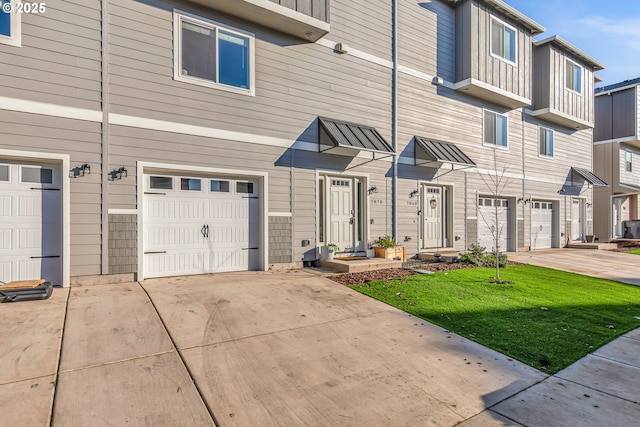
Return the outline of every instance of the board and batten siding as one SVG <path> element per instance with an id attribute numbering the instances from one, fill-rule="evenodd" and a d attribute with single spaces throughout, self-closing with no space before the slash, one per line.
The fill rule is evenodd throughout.
<path id="1" fill-rule="evenodd" d="M 70 179 L 70 217 L 71 227 L 70 232 L 71 276 L 100 274 L 101 254 L 101 146 L 101 125 L 98 123 L 17 112 L 0 109 L 0 148 L 19 151 L 69 154 L 71 167 L 88 163 L 91 167 L 91 173 L 81 177 Z M 61 170 L 61 174 L 68 175 L 69 171 Z"/>
<path id="2" fill-rule="evenodd" d="M 471 0 L 466 2 L 456 8 L 456 81 L 461 81 L 471 78 L 527 99 L 531 99 L 531 82 L 532 38 L 530 32 L 511 19 L 494 10 L 486 4 Z M 491 55 L 491 22 L 493 16 L 501 21 L 517 29 L 517 63 L 514 65 Z"/>
<path id="3" fill-rule="evenodd" d="M 329 13 L 331 0 L 268 0 L 274 3 L 281 5 L 293 10 L 326 22 L 329 22 Z"/>
<path id="4" fill-rule="evenodd" d="M 448 81 L 453 81 L 455 77 L 455 10 L 443 1 L 423 2 L 407 2 L 401 1 L 398 6 L 399 10 L 398 16 L 399 24 L 398 43 L 399 47 L 398 56 L 399 64 L 429 75 L 437 75 Z M 421 85 L 429 84 L 424 81 Z"/>
<path id="5" fill-rule="evenodd" d="M 639 138 L 637 133 L 640 122 L 637 107 L 640 107 L 640 98 L 637 87 L 635 87 L 619 91 L 613 92 L 607 95 L 600 95 L 595 98 L 595 134 L 594 141 L 600 141 L 633 137 Z"/>
<path id="6" fill-rule="evenodd" d="M 73 1 L 58 1 L 46 2 L 46 12 L 42 14 L 25 14 L 21 15 L 22 47 L 17 47 L 0 44 L 0 96 L 100 111 L 101 104 L 101 4 L 99 0 Z"/>
<path id="7" fill-rule="evenodd" d="M 390 82 L 391 70 L 348 55 L 340 55 L 327 48 L 311 43 L 300 43 L 292 38 L 242 21 L 182 3 L 174 4 L 186 11 L 254 33 L 256 37 L 256 96 L 248 96 L 173 80 L 172 8 L 161 2 L 142 3 L 123 0 L 115 0 L 110 9 L 110 57 L 110 111 L 114 113 L 267 136 L 297 140 L 314 121 L 317 116 L 327 116 L 390 129 Z M 336 23 L 331 28 L 340 28 Z"/>

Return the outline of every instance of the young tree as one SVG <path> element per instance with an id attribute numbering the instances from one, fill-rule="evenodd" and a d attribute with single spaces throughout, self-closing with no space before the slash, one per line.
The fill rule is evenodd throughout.
<path id="1" fill-rule="evenodd" d="M 502 195 L 509 181 L 505 175 L 507 168 L 506 163 L 499 172 L 496 153 L 494 151 L 493 161 L 495 174 L 479 175 L 487 188 L 493 200 L 493 210 L 492 215 L 485 215 L 483 211 L 478 207 L 479 216 L 491 231 L 494 245 L 496 278 L 496 283 L 502 283 L 500 276 L 500 255 L 501 253 L 500 242 L 505 224 L 500 221 L 500 213 L 502 208 L 497 201 Z"/>

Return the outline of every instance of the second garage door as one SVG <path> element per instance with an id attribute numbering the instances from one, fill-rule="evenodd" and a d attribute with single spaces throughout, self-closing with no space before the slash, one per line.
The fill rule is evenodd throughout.
<path id="1" fill-rule="evenodd" d="M 478 244 L 484 247 L 488 250 L 495 250 L 496 235 L 498 238 L 500 252 L 509 250 L 510 233 L 509 214 L 509 201 L 506 199 L 492 198 L 479 198 L 478 215 Z"/>
<path id="2" fill-rule="evenodd" d="M 553 202 L 537 201 L 532 201 L 531 219 L 532 228 L 531 231 L 531 249 L 539 249 L 552 248 L 554 245 L 555 237 L 554 228 L 554 220 L 555 212 Z"/>
<path id="3" fill-rule="evenodd" d="M 144 216 L 144 278 L 248 270 L 259 269 L 259 198 L 257 182 L 249 180 L 161 175 L 145 175 Z"/>

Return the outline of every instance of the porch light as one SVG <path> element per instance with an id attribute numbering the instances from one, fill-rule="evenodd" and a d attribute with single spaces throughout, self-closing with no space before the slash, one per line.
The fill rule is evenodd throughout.
<path id="1" fill-rule="evenodd" d="M 123 178 L 127 178 L 128 174 L 127 170 L 124 166 L 117 169 L 112 170 L 109 174 L 110 178 L 111 181 L 119 180 Z"/>
<path id="2" fill-rule="evenodd" d="M 376 194 L 377 192 L 377 187 L 375 186 L 370 187 L 367 191 L 368 195 Z"/>
<path id="3" fill-rule="evenodd" d="M 414 198 L 415 197 L 419 194 L 419 190 L 415 189 L 417 190 L 412 191 L 409 195 L 410 198 Z"/>
<path id="4" fill-rule="evenodd" d="M 85 176 L 85 174 L 90 174 L 91 166 L 87 163 L 84 164 L 76 166 L 69 171 L 69 177 L 72 178 L 76 178 L 81 176 Z"/>

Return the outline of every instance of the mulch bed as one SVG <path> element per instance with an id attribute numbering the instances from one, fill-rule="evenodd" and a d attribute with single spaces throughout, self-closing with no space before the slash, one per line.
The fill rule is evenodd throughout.
<path id="1" fill-rule="evenodd" d="M 411 269 L 397 268 L 390 268 L 388 269 L 374 270 L 355 273 L 347 273 L 329 276 L 330 279 L 347 286 L 351 286 L 368 282 L 374 280 L 387 280 L 415 275 L 417 273 Z M 413 268 L 435 272 L 455 270 L 467 268 L 474 268 L 475 265 L 450 263 L 423 263 L 418 265 L 412 266 Z"/>
<path id="2" fill-rule="evenodd" d="M 618 241 L 620 242 L 615 242 L 617 243 L 617 247 L 618 248 L 613 251 L 624 252 L 632 250 L 640 249 L 640 242 L 636 241 Z"/>

